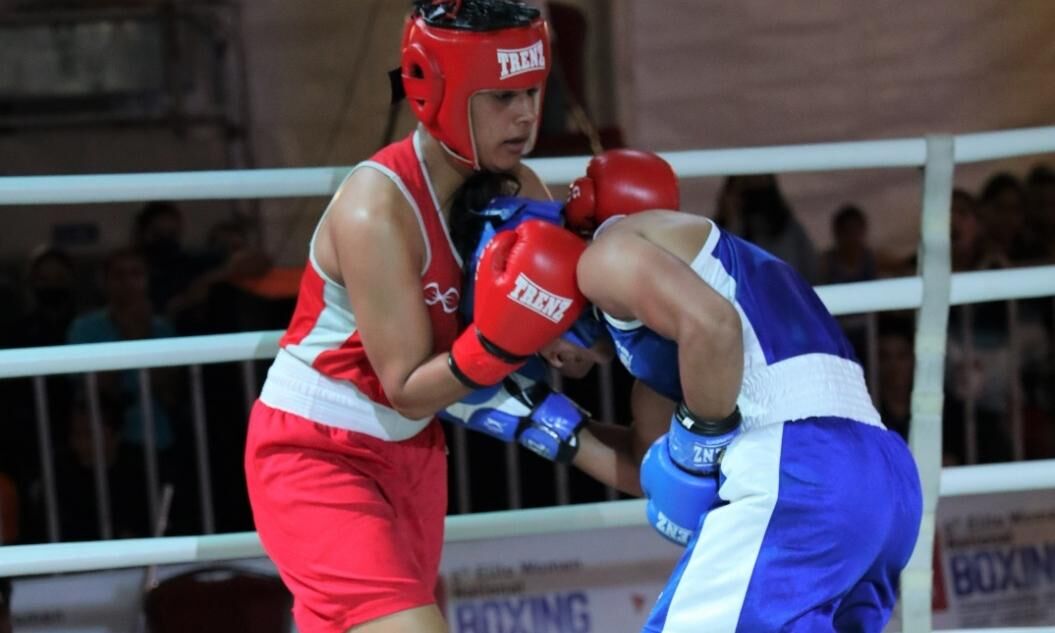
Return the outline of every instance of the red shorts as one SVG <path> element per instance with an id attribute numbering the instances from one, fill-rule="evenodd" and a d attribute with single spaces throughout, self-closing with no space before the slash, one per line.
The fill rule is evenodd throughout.
<path id="1" fill-rule="evenodd" d="M 349 628 L 402 610 L 432 604 L 442 550 L 444 520 L 447 508 L 446 453 L 442 426 L 435 420 L 412 439 L 391 443 L 367 435 L 331 427 L 272 408 L 258 401 L 251 412 L 245 456 L 246 479 L 256 526 L 265 549 L 294 597 L 294 617 L 300 633 L 345 633 Z"/>

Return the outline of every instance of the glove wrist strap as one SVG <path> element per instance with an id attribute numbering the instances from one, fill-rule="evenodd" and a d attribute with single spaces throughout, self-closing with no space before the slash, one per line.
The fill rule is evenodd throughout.
<path id="1" fill-rule="evenodd" d="M 522 356 L 511 353 L 499 347 L 485 337 L 482 333 L 477 330 L 477 338 L 483 350 L 502 361 L 509 364 L 520 365 L 527 361 L 532 356 Z"/>
<path id="2" fill-rule="evenodd" d="M 707 419 L 697 416 L 690 410 L 685 402 L 681 401 L 676 409 L 675 417 L 683 428 L 694 434 L 706 436 L 715 436 L 724 435 L 733 431 L 740 425 L 742 418 L 738 405 L 734 407 L 734 411 L 722 419 Z"/>
<path id="3" fill-rule="evenodd" d="M 455 377 L 468 388 L 476 390 L 492 386 L 498 383 L 506 376 L 515 371 L 527 361 L 529 357 L 514 356 L 495 346 L 485 339 L 475 327 L 471 327 L 458 337 L 448 355 L 448 366 Z"/>
<path id="4" fill-rule="evenodd" d="M 671 427 L 666 437 L 671 460 L 678 466 L 690 473 L 701 475 L 712 475 L 718 471 L 726 448 L 739 433 L 740 417 L 739 409 L 735 408 L 732 414 L 719 420 L 708 420 L 695 417 L 682 401 L 671 420 Z"/>

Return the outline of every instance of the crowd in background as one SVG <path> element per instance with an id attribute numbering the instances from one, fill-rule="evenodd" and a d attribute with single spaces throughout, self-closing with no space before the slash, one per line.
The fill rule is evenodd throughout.
<path id="1" fill-rule="evenodd" d="M 195 250 L 182 243 L 182 213 L 174 203 L 152 202 L 138 211 L 128 244 L 93 264 L 55 247 L 41 248 L 25 264 L 24 277 L 9 284 L 2 345 L 7 348 L 115 341 L 285 328 L 294 299 L 261 296 L 243 282 L 267 274 L 271 266 L 267 255 L 251 245 L 245 225 L 225 220 L 210 228 L 206 244 Z M 1055 354 L 1052 349 L 1055 299 L 1019 300 L 1010 312 L 1007 301 L 953 308 L 950 315 L 944 432 L 946 464 L 1013 460 L 1012 419 L 1017 414 L 1023 422 L 1025 458 L 1055 457 Z M 84 374 L 50 376 L 45 380 L 62 541 L 100 539 L 93 471 L 100 458 L 108 475 L 114 537 L 146 536 L 152 533 L 144 472 L 143 400 L 137 370 L 98 373 L 95 405 Z M 883 258 L 869 245 L 868 218 L 880 217 L 848 203 L 833 212 L 831 249 L 818 253 L 774 175 L 728 177 L 715 203 L 715 222 L 786 260 L 817 286 L 915 274 L 915 261 Z M 959 189 L 953 195 L 951 241 L 954 272 L 1055 263 L 1055 172 L 1039 164 L 1022 179 L 1008 173 L 995 173 L 977 193 Z M 34 386 L 29 378 L 0 381 L 5 414 L 0 443 L 0 492 L 5 501 L 3 543 L 47 541 Z M 243 374 L 237 364 L 205 365 L 203 382 L 217 531 L 252 530 L 240 463 L 247 416 Z M 191 386 L 186 368 L 163 368 L 147 371 L 161 481 L 175 487 L 169 534 L 201 532 L 194 449 Z M 914 361 L 914 312 L 883 312 L 876 320 L 861 314 L 839 319 L 866 367 L 872 359 L 878 370 L 870 387 L 886 424 L 907 437 Z M 474 511 L 508 508 L 506 481 L 489 473 L 504 472 L 505 453 L 489 437 L 469 435 L 469 481 Z M 523 507 L 557 503 L 554 467 L 526 453 L 521 456 Z M 601 410 L 596 375 L 565 383 L 564 389 L 593 413 Z M 571 502 L 602 500 L 607 492 L 589 478 L 571 472 Z M 628 375 L 615 366 L 616 420 L 625 418 Z M 971 415 L 977 432 L 975 454 L 968 454 L 964 420 Z M 92 441 L 92 407 L 102 427 L 101 455 Z M 457 507 L 458 473 L 451 468 L 452 513 Z M 258 362 L 258 380 L 267 366 Z"/>
<path id="2" fill-rule="evenodd" d="M 950 310 L 944 414 L 944 458 L 947 465 L 1013 460 L 1012 419 L 1017 416 L 1023 421 L 1023 458 L 1055 457 L 1055 354 L 1052 347 L 1055 300 L 1048 298 L 956 306 Z M 846 283 L 917 274 L 915 257 L 900 261 L 880 257 L 868 242 L 868 219 L 863 210 L 849 203 L 836 210 L 831 223 L 832 248 L 818 254 L 772 175 L 728 177 L 718 198 L 716 221 L 788 262 L 815 285 Z M 1055 170 L 1038 163 L 1022 180 L 1009 172 L 994 173 L 977 192 L 955 189 L 951 209 L 951 256 L 953 272 L 980 271 L 1055 263 Z M 877 323 L 877 374 L 871 388 L 886 425 L 907 437 L 914 361 L 915 312 L 883 312 Z M 839 319 L 864 365 L 869 365 L 868 316 L 856 315 Z M 972 415 L 977 434 L 969 451 L 964 420 Z"/>
<path id="3" fill-rule="evenodd" d="M 5 349 L 85 343 L 96 343 L 283 328 L 292 309 L 292 299 L 277 302 L 245 290 L 239 281 L 259 277 L 271 268 L 267 255 L 249 244 L 244 225 L 225 219 L 211 228 L 204 248 L 190 249 L 182 242 L 183 216 L 177 204 L 153 201 L 138 211 L 128 243 L 97 261 L 83 260 L 59 248 L 42 247 L 29 258 L 21 284 L 12 284 L 10 305 L 22 309 L 8 311 L 0 343 Z M 144 407 L 150 406 L 162 482 L 172 483 L 180 492 L 173 497 L 172 530 L 189 533 L 200 529 L 196 498 L 187 494 L 197 488 L 191 432 L 193 398 L 186 368 L 161 368 L 148 370 L 149 404 L 141 397 L 139 372 L 131 370 L 95 374 L 97 399 L 93 405 L 85 374 L 48 376 L 45 387 L 54 457 L 61 540 L 94 540 L 100 537 L 93 471 L 101 458 L 109 478 L 113 536 L 142 536 L 152 533 L 144 475 Z M 241 446 L 247 417 L 239 367 L 227 365 L 205 365 L 203 383 L 207 414 L 212 423 L 209 436 L 219 521 L 224 529 L 246 529 L 248 509 L 241 477 Z M 46 541 L 36 406 L 31 378 L 0 381 L 5 414 L 0 447 L 0 470 L 12 480 L 20 501 L 15 542 Z M 96 407 L 101 429 L 101 456 L 93 443 L 91 407 Z"/>

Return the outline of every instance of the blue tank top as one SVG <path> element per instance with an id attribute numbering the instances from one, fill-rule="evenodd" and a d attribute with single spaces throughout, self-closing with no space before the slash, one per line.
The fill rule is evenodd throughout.
<path id="1" fill-rule="evenodd" d="M 636 321 L 629 322 L 615 320 L 605 314 L 604 318 L 606 327 L 612 339 L 617 355 L 630 374 L 657 392 L 677 402 L 682 396 L 678 363 L 677 345 L 671 340 L 663 337 Z"/>
<path id="2" fill-rule="evenodd" d="M 758 247 L 736 236 L 722 232 L 712 222 L 712 230 L 704 246 L 691 264 L 692 269 L 710 286 L 734 305 L 740 315 L 743 329 L 745 362 L 745 382 L 752 372 L 792 358 L 807 355 L 825 355 L 857 364 L 854 351 L 839 326 L 809 284 L 787 264 Z M 680 400 L 682 396 L 676 344 L 649 329 L 638 321 L 621 321 L 604 314 L 605 324 L 621 361 L 631 374 L 659 393 L 673 400 Z"/>

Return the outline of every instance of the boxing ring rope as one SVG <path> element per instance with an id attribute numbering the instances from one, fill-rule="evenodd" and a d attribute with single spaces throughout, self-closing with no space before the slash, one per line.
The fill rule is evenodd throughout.
<path id="1" fill-rule="evenodd" d="M 920 467 L 926 499 L 923 527 L 917 550 L 903 578 L 904 631 L 930 631 L 930 553 L 933 544 L 934 510 L 938 496 L 1047 488 L 1055 488 L 1055 460 L 940 469 L 940 413 L 941 375 L 948 306 L 959 303 L 1055 295 L 1055 266 L 949 275 L 948 266 L 948 204 L 954 164 L 1055 151 L 1054 126 L 945 137 L 663 153 L 681 178 L 735 174 L 835 170 L 886 167 L 925 167 L 921 276 L 818 288 L 823 299 L 835 315 L 921 307 L 917 338 L 917 379 L 913 394 L 912 420 L 926 423 L 913 425 L 910 441 Z M 330 196 L 343 180 L 350 168 L 328 168 L 115 175 L 0 178 L 0 205 L 140 201 L 146 199 L 231 199 Z M 255 333 L 0 351 L 0 378 L 263 359 L 275 355 L 278 332 Z M 255 557 L 264 555 L 255 533 L 1 547 L 0 575 L 27 575 Z M 448 542 L 646 524 L 641 500 L 448 517 Z M 548 184 L 565 184 L 583 172 L 588 156 L 527 161 Z"/>
<path id="2" fill-rule="evenodd" d="M 351 167 L 304 168 L 58 176 L 0 177 L 0 205 L 17 205 L 132 202 L 148 199 L 194 200 L 213 199 L 243 199 L 324 196 L 334 193 Z M 681 178 L 775 172 L 825 171 L 870 168 L 919 167 L 924 165 L 926 154 L 925 139 L 915 139 L 792 145 L 763 148 L 661 152 Z M 999 132 L 955 135 L 955 162 L 966 163 L 1055 151 L 1055 125 Z M 549 184 L 567 184 L 584 172 L 589 156 L 532 160 L 524 161 Z"/>
<path id="3" fill-rule="evenodd" d="M 274 358 L 282 331 L 269 331 L 118 342 L 0 350 L 0 379 L 31 376 L 217 363 Z M 989 301 L 1055 296 L 1055 265 L 1015 269 L 956 273 L 951 276 L 951 306 Z M 901 278 L 820 286 L 815 289 L 830 311 L 836 316 L 868 312 L 920 308 L 924 285 L 919 277 Z"/>
<path id="4" fill-rule="evenodd" d="M 0 577 L 88 571 L 180 563 L 197 563 L 244 559 L 265 556 L 255 531 L 229 534 L 30 545 L 14 545 L 0 548 Z M 446 519 L 446 543 L 646 525 L 644 500 L 623 500 L 596 503 L 452 516 Z M 958 496 L 990 492 L 1024 491 L 1055 487 L 1055 459 L 1016 463 L 953 467 L 942 469 L 940 484 L 941 496 Z"/>

